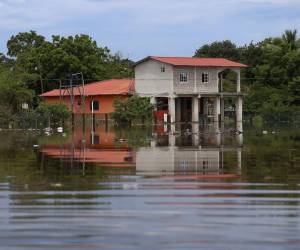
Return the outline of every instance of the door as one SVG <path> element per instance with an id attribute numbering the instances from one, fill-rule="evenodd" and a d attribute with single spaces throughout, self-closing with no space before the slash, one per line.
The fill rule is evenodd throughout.
<path id="1" fill-rule="evenodd" d="M 181 121 L 184 122 L 191 122 L 192 120 L 192 98 L 188 97 L 182 97 L 181 100 Z"/>

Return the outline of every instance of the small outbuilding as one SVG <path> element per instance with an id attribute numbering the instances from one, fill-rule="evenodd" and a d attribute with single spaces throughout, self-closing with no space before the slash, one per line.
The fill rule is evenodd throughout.
<path id="1" fill-rule="evenodd" d="M 134 94 L 135 89 L 134 84 L 134 79 L 111 79 L 109 80 L 99 81 L 82 86 L 78 86 L 71 88 L 59 89 L 55 89 L 51 91 L 43 93 L 40 97 L 43 97 L 46 102 L 51 104 L 58 103 L 63 103 L 67 105 L 74 114 L 94 114 L 99 115 L 104 117 L 114 112 L 114 99 L 125 99 Z"/>

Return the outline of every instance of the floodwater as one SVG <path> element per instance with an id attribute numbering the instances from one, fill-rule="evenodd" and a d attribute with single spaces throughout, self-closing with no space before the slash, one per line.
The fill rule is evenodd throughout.
<path id="1" fill-rule="evenodd" d="M 78 129 L 73 133 L 42 135 L 31 131 L 0 132 L 0 249 L 10 250 L 55 249 L 150 249 L 244 249 L 300 249 L 300 131 L 291 127 L 265 128 L 246 128 L 243 134 L 238 135 L 229 130 L 221 134 L 213 125 L 200 129 L 194 126 L 176 127 L 177 134 L 170 135 L 166 126 L 149 128 L 119 129 L 98 125 L 94 131 Z"/>

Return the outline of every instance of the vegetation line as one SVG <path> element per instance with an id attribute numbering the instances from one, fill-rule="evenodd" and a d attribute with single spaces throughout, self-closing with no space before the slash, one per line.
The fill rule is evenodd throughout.
<path id="1" fill-rule="evenodd" d="M 123 58 L 120 54 L 112 54 L 108 48 L 99 46 L 92 38 L 86 35 L 78 35 L 66 37 L 55 35 L 48 41 L 42 36 L 33 31 L 19 33 L 11 37 L 7 43 L 7 54 L 0 53 L 0 128 L 5 128 L 13 125 L 36 121 L 47 123 L 47 117 L 43 116 L 44 113 L 53 117 L 54 120 L 69 117 L 64 106 L 48 107 L 42 103 L 38 96 L 43 92 L 58 88 L 61 80 L 63 86 L 67 84 L 71 73 L 82 72 L 87 83 L 97 80 L 102 80 L 114 78 L 130 78 L 134 77 L 132 66 L 134 62 L 127 58 Z M 194 57 L 222 57 L 249 65 L 249 67 L 243 70 L 241 75 L 243 89 L 247 94 L 244 107 L 245 112 L 253 116 L 259 116 L 267 120 L 286 120 L 295 121 L 300 119 L 300 39 L 297 39 L 297 30 L 288 30 L 280 37 L 267 38 L 260 42 L 238 47 L 229 40 L 219 41 L 201 46 L 195 53 Z M 233 76 L 229 71 L 225 76 L 224 91 L 233 89 Z M 74 84 L 81 81 L 81 79 L 74 79 Z"/>

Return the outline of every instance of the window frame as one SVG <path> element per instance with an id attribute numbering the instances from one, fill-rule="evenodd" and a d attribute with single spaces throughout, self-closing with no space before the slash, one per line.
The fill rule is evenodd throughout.
<path id="1" fill-rule="evenodd" d="M 203 83 L 209 83 L 210 81 L 210 76 L 209 72 L 202 72 L 201 77 L 202 84 Z M 204 79 L 205 74 L 207 77 L 207 81 L 204 81 L 205 77 Z"/>
<path id="2" fill-rule="evenodd" d="M 165 66 L 161 66 L 160 69 L 161 73 L 165 73 L 166 71 L 166 70 Z"/>
<path id="3" fill-rule="evenodd" d="M 90 102 L 90 111 L 99 111 L 100 109 L 100 102 L 97 100 L 93 100 L 91 101 Z M 96 103 L 96 107 L 95 105 Z"/>
<path id="4" fill-rule="evenodd" d="M 188 73 L 184 72 L 183 72 L 179 74 L 179 82 L 182 83 L 188 83 Z"/>

